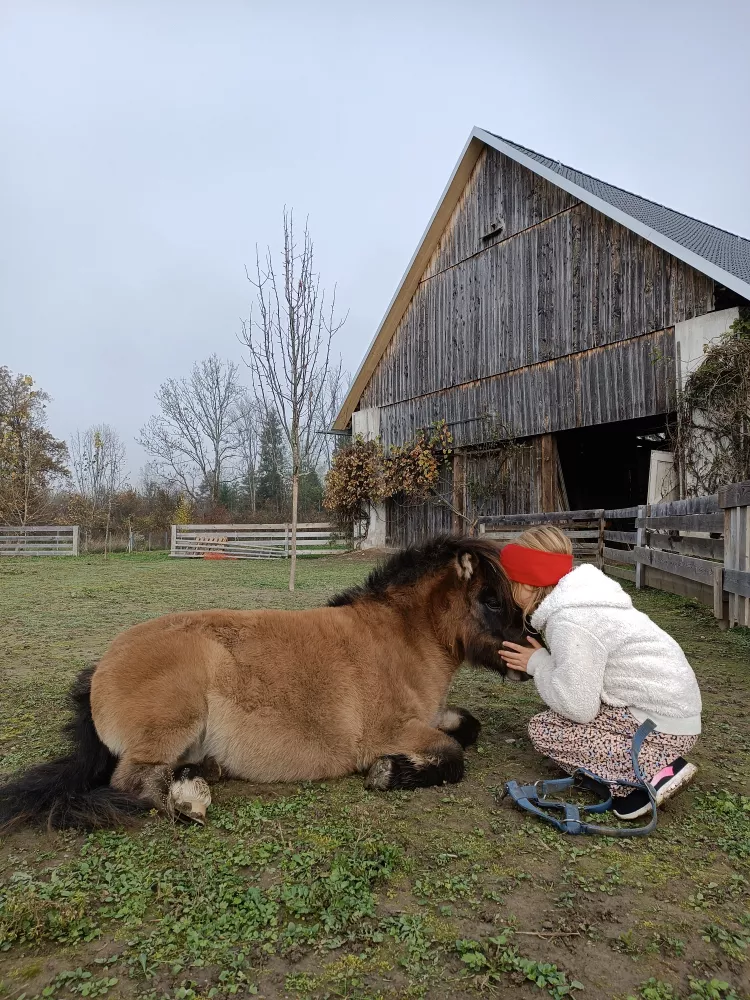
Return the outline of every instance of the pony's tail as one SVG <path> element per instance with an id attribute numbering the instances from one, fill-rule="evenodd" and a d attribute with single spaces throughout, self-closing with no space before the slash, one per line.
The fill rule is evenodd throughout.
<path id="1" fill-rule="evenodd" d="M 73 744 L 68 755 L 32 767 L 0 787 L 0 832 L 6 832 L 17 825 L 44 822 L 51 828 L 96 828 L 126 825 L 139 813 L 149 809 L 147 805 L 135 797 L 111 788 L 108 784 L 118 760 L 100 739 L 94 726 L 90 701 L 91 681 L 94 669 L 90 667 L 81 672 L 70 690 L 69 699 L 74 715 L 64 729 Z"/>

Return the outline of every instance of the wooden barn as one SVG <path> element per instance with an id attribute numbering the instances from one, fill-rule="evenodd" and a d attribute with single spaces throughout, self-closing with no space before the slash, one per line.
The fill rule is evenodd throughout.
<path id="1" fill-rule="evenodd" d="M 369 544 L 402 544 L 436 531 L 460 530 L 474 514 L 529 513 L 552 510 L 626 506 L 658 499 L 669 494 L 669 422 L 675 406 L 677 380 L 701 358 L 703 345 L 722 333 L 750 301 L 750 242 L 604 182 L 481 129 L 474 129 L 337 417 L 333 430 L 380 437 L 384 444 L 402 444 L 437 420 L 446 419 L 456 446 L 450 467 L 445 468 L 441 494 L 451 501 L 414 506 L 392 503 L 372 514 Z"/>

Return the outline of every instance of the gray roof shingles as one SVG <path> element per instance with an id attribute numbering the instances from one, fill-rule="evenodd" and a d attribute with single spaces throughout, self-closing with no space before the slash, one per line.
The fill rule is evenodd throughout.
<path id="1" fill-rule="evenodd" d="M 574 169 L 497 135 L 498 139 L 616 208 L 703 258 L 707 261 L 745 282 L 750 283 L 750 240 L 743 238 L 639 196 Z"/>

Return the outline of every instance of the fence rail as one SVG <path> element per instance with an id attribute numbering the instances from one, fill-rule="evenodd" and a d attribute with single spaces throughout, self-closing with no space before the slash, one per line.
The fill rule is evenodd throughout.
<path id="1" fill-rule="evenodd" d="M 650 587 L 695 598 L 713 609 L 715 616 L 727 626 L 750 626 L 750 485 L 749 481 L 724 487 L 717 495 L 615 509 L 599 509 L 488 517 L 480 520 L 479 531 L 483 536 L 503 542 L 510 541 L 528 527 L 545 523 L 558 525 L 572 541 L 574 557 L 579 561 L 593 562 L 610 575 L 631 581 L 638 587 Z"/>
<path id="2" fill-rule="evenodd" d="M 172 525 L 171 556 L 182 558 L 218 558 L 251 559 L 288 558 L 291 554 L 291 524 L 272 524 L 226 525 L 214 524 Z M 302 523 L 297 526 L 297 556 L 320 555 L 346 551 L 348 547 L 337 535 L 329 523 Z"/>
<path id="3" fill-rule="evenodd" d="M 19 527 L 0 525 L 0 557 L 13 556 L 79 556 L 79 526 L 39 526 Z"/>

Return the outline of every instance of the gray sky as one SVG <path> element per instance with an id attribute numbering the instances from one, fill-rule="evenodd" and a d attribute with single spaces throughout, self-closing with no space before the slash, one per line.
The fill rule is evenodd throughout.
<path id="1" fill-rule="evenodd" d="M 252 295 L 243 273 L 257 243 L 278 246 L 283 204 L 310 218 L 322 278 L 351 312 L 338 344 L 348 369 L 356 370 L 473 125 L 479 125 L 599 177 L 740 234 L 750 237 L 750 59 L 750 6 L 743 0 L 655 0 L 617 4 L 462 0 L 343 2 L 109 0 L 0 0 L 0 363 L 33 376 L 52 396 L 50 428 L 60 438 L 100 420 L 116 426 L 127 444 L 130 468 L 136 473 L 145 458 L 133 439 L 152 411 L 157 385 L 212 352 L 240 359 L 236 336 Z"/>

